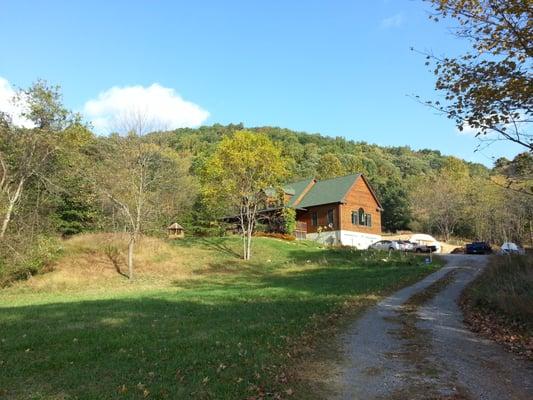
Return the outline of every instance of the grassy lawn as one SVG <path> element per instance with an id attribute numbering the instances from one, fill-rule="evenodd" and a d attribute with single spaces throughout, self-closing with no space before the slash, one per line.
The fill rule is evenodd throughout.
<path id="1" fill-rule="evenodd" d="M 85 237 L 65 246 L 64 263 L 57 266 L 56 271 L 0 291 L 0 396 L 9 399 L 130 399 L 135 398 L 168 399 L 232 399 L 273 397 L 307 398 L 285 375 L 296 363 L 294 353 L 303 337 L 318 334 L 331 314 L 337 311 L 347 302 L 382 294 L 419 279 L 439 266 L 423 266 L 420 258 L 397 254 L 391 255 L 342 249 L 328 250 L 306 242 L 293 243 L 258 237 L 254 244 L 255 259 L 246 263 L 235 257 L 241 246 L 237 238 L 215 239 L 190 239 L 171 244 L 162 243 L 158 254 L 140 259 L 138 279 L 131 283 L 112 270 L 98 250 L 102 246 L 88 244 L 92 239 Z M 77 273 L 86 276 L 82 279 L 72 279 Z"/>

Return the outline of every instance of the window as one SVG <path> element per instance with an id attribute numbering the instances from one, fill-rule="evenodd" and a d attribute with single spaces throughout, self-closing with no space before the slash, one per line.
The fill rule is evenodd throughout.
<path id="1" fill-rule="evenodd" d="M 351 221 L 353 225 L 357 225 L 358 223 L 358 213 L 356 211 L 352 211 L 351 216 Z"/>
<path id="2" fill-rule="evenodd" d="M 311 217 L 312 221 L 312 225 L 315 226 L 319 225 L 318 224 L 318 217 L 317 212 L 312 212 Z"/>
<path id="3" fill-rule="evenodd" d="M 359 216 L 358 214 L 359 219 L 358 217 L 358 221 L 360 225 L 366 225 L 366 216 L 365 212 L 363 208 L 360 208 L 358 212 Z"/>
<path id="4" fill-rule="evenodd" d="M 372 225 L 372 215 L 370 214 L 366 214 L 365 221 L 366 219 L 365 223 L 366 221 L 366 226 L 371 227 Z"/>
<path id="5" fill-rule="evenodd" d="M 333 225 L 334 223 L 334 210 L 332 209 L 328 209 L 327 214 L 327 221 L 328 225 Z"/>

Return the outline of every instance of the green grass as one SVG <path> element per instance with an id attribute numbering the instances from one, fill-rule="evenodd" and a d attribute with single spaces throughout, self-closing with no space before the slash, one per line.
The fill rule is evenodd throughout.
<path id="1" fill-rule="evenodd" d="M 289 243 L 267 238 L 256 238 L 253 261 L 246 263 L 235 257 L 241 246 L 237 238 L 222 239 L 190 239 L 174 243 L 177 254 L 197 254 L 181 267 L 194 271 L 194 279 L 175 279 L 151 281 L 144 278 L 132 284 L 123 279 L 94 286 L 94 280 L 85 286 L 46 290 L 46 284 L 34 292 L 22 284 L 0 291 L 0 396 L 9 399 L 241 399 L 268 393 L 286 393 L 295 383 L 282 377 L 298 364 L 293 353 L 303 336 L 318 335 L 325 326 L 328 316 L 342 308 L 346 302 L 385 293 L 419 279 L 439 266 L 422 266 L 420 258 L 340 249 L 322 249 L 311 243 Z M 296 390 L 293 397 L 306 398 L 306 393 Z M 52 279 L 57 270 L 41 280 Z"/>

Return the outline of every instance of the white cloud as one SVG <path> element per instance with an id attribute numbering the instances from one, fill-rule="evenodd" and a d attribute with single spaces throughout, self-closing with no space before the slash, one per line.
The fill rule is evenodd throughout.
<path id="1" fill-rule="evenodd" d="M 180 97 L 173 89 L 164 87 L 155 83 L 147 87 L 139 86 L 113 87 L 99 94 L 97 98 L 86 102 L 84 106 L 84 113 L 99 133 L 107 133 L 118 128 L 119 121 L 131 115 L 140 115 L 157 125 L 156 129 L 173 129 L 187 127 L 195 127 L 200 125 L 209 117 L 209 113 L 199 106 Z"/>
<path id="2" fill-rule="evenodd" d="M 465 122 L 462 126 L 462 130 L 461 130 L 457 128 L 457 131 L 460 133 L 458 134 L 463 134 L 475 136 L 481 131 L 478 129 L 473 127 L 467 123 Z"/>
<path id="3" fill-rule="evenodd" d="M 395 28 L 399 27 L 403 24 L 405 20 L 403 15 L 401 12 L 390 17 L 388 17 L 382 20 L 380 24 L 380 28 L 384 29 Z"/>
<path id="4" fill-rule="evenodd" d="M 6 113 L 10 117 L 14 125 L 30 128 L 35 126 L 30 120 L 25 118 L 21 115 L 24 111 L 25 106 L 24 101 L 14 102 L 14 96 L 16 95 L 16 91 L 12 88 L 8 80 L 0 76 L 0 111 Z"/>

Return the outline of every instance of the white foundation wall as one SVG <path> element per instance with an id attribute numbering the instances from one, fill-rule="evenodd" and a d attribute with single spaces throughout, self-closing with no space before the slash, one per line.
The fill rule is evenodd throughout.
<path id="1" fill-rule="evenodd" d="M 382 239 L 380 235 L 349 231 L 341 230 L 340 233 L 341 241 L 342 245 L 355 247 L 362 250 L 367 249 L 372 244 Z"/>
<path id="2" fill-rule="evenodd" d="M 342 230 L 338 230 L 336 231 L 329 231 L 318 233 L 308 233 L 305 237 L 309 240 L 313 240 L 326 245 L 340 245 L 356 247 L 358 249 L 367 249 L 371 244 L 381 240 L 381 236 L 379 235 Z"/>

